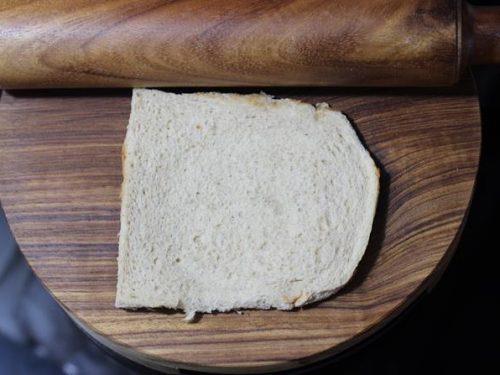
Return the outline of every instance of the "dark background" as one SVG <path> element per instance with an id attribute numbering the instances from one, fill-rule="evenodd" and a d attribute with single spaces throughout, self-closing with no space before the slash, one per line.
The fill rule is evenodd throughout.
<path id="1" fill-rule="evenodd" d="M 459 374 L 464 372 L 500 374 L 500 298 L 499 247 L 500 218 L 500 66 L 492 67 L 474 67 L 473 72 L 480 98 L 483 127 L 482 154 L 476 188 L 469 215 L 460 243 L 453 258 L 439 283 L 392 324 L 366 343 L 353 349 L 334 362 L 307 369 L 308 373 L 319 373 L 326 370 L 341 374 L 391 374 L 432 373 Z M 0 374 L 124 374 L 137 372 L 118 363 L 90 341 L 73 325 L 33 276 L 19 252 L 9 232 L 2 211 L 0 211 Z M 500 0 L 494 1 L 470 1 L 475 4 L 500 5 Z"/>

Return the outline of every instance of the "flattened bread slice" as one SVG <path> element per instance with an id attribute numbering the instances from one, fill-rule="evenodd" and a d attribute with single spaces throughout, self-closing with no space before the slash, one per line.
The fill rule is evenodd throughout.
<path id="1" fill-rule="evenodd" d="M 221 311 L 244 308 L 289 309 L 323 299 L 334 293 L 350 279 L 367 246 L 378 197 L 378 170 L 344 115 L 328 108 L 325 103 L 315 106 L 291 100 L 275 100 L 266 95 L 202 94 L 174 94 L 153 90 L 138 89 L 133 91 L 132 108 L 124 148 L 122 199 L 116 306 L 124 308 L 163 307 L 183 310 L 187 313 Z"/>

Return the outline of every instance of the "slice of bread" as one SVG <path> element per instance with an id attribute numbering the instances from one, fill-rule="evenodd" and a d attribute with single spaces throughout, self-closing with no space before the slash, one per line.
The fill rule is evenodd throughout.
<path id="1" fill-rule="evenodd" d="M 153 90 L 138 89 L 133 91 L 132 108 L 124 147 L 122 199 L 116 306 L 124 308 L 163 307 L 185 310 L 187 314 L 247 308 L 270 309 L 289 309 L 326 298 L 347 283 L 363 255 L 369 239 L 378 193 L 378 170 L 344 115 L 330 109 L 325 103 L 315 106 L 291 100 L 275 100 L 266 95 L 202 94 L 174 94 Z"/>

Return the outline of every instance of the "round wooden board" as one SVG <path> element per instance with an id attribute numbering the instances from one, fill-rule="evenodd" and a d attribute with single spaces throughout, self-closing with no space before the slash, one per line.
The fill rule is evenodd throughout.
<path id="1" fill-rule="evenodd" d="M 143 311 L 129 312 L 114 308 L 119 224 L 121 169 L 120 151 L 129 115 L 130 91 L 72 91 L 3 93 L 0 103 L 0 198 L 14 234 L 29 263 L 48 289 L 81 325 L 102 343 L 134 360 L 158 369 L 185 368 L 221 372 L 257 372 L 289 368 L 314 361 L 336 353 L 367 336 L 392 318 L 434 281 L 448 260 L 466 213 L 473 189 L 480 151 L 480 118 L 477 98 L 469 88 L 442 90 L 345 90 L 311 89 L 266 90 L 280 97 L 293 97 L 309 102 L 327 102 L 348 115 L 381 169 L 381 195 L 369 247 L 353 280 L 335 297 L 309 307 L 290 312 L 276 311 L 245 311 L 242 315 L 235 313 L 205 315 L 194 324 L 184 323 L 182 314 L 168 311 Z"/>

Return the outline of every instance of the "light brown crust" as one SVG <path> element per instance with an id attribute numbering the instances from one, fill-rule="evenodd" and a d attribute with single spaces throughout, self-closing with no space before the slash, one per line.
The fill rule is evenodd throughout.
<path id="1" fill-rule="evenodd" d="M 239 94 L 235 93 L 227 94 L 212 92 L 208 92 L 206 93 L 196 93 L 195 95 L 203 97 L 223 99 L 225 100 L 230 99 L 240 101 L 258 108 L 272 107 L 276 107 L 284 105 L 285 103 L 292 104 L 297 104 L 309 107 L 314 107 L 312 104 L 306 103 L 302 101 L 293 99 L 278 99 L 266 94 L 262 92 L 257 94 Z"/>

